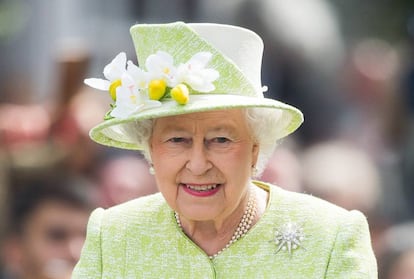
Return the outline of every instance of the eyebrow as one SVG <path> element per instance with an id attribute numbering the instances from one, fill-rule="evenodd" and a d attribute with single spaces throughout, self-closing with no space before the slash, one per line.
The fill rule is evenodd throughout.
<path id="1" fill-rule="evenodd" d="M 234 126 L 230 125 L 222 125 L 215 127 L 212 129 L 208 131 L 216 132 L 225 131 L 234 132 L 236 130 Z"/>
<path id="2" fill-rule="evenodd" d="M 236 131 L 235 126 L 236 125 L 221 124 L 220 125 L 212 127 L 207 130 L 207 133 L 212 132 L 218 132 L 225 131 L 233 133 Z M 188 129 L 187 129 L 182 126 L 178 124 L 171 124 L 173 125 L 168 125 L 162 129 L 161 133 L 170 132 L 188 132 Z"/>

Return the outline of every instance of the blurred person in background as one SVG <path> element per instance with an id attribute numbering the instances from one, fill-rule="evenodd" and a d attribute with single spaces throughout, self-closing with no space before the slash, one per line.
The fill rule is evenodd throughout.
<path id="1" fill-rule="evenodd" d="M 349 210 L 360 210 L 367 216 L 370 226 L 370 231 L 374 249 L 374 252 L 380 244 L 378 239 L 385 228 L 389 226 L 392 221 L 385 217 L 382 207 L 383 203 L 390 202 L 386 199 L 393 197 L 383 197 L 379 170 L 373 159 L 364 151 L 352 144 L 337 140 L 332 140 L 315 144 L 306 148 L 300 156 L 302 171 L 302 180 L 304 191 L 309 194 L 322 198 Z M 401 203 L 401 199 L 397 201 Z"/>
<path id="2" fill-rule="evenodd" d="M 81 41 L 71 40 L 68 39 L 61 42 L 60 47 L 55 50 L 54 62 L 58 76 L 54 97 L 46 105 L 50 108 L 50 112 L 52 120 L 50 139 L 57 149 L 62 150 L 65 155 L 64 161 L 67 167 L 74 172 L 89 176 L 91 175 L 94 168 L 94 163 L 101 154 L 102 150 L 100 146 L 90 141 L 88 133 L 91 128 L 102 120 L 102 115 L 110 101 L 109 97 L 104 95 L 96 97 L 93 91 L 82 83 L 90 64 L 90 54 L 85 46 Z"/>
<path id="3" fill-rule="evenodd" d="M 276 148 L 273 154 L 270 158 L 263 172 L 260 177 L 260 180 L 266 182 L 271 183 L 289 191 L 303 192 L 302 179 L 301 181 L 302 174 L 301 165 L 298 156 L 297 151 L 290 147 L 288 142 L 284 142 L 283 145 Z"/>
<path id="4" fill-rule="evenodd" d="M 330 201 L 349 210 L 357 209 L 363 212 L 369 216 L 376 208 L 380 199 L 381 195 L 380 179 L 377 167 L 373 161 L 365 152 L 350 144 L 339 141 L 326 141 L 311 146 L 304 150 L 301 159 L 304 188 L 306 192 Z"/>
<path id="5" fill-rule="evenodd" d="M 8 224 L 6 220 L 8 219 L 8 209 L 9 196 L 7 184 L 8 176 L 8 171 L 9 167 L 8 165 L 8 161 L 4 153 L 0 149 L 0 252 L 2 249 L 2 245 L 6 230 L 8 228 Z M 1 276 L 3 269 L 3 263 L 0 255 L 0 278 L 2 278 Z"/>
<path id="6" fill-rule="evenodd" d="M 302 129 L 295 135 L 298 143 L 305 146 L 331 137 L 336 131 L 340 117 L 340 113 L 343 109 L 338 86 L 338 72 L 344 60 L 345 47 L 336 12 L 330 1 L 322 0 L 293 0 L 289 1 L 281 0 L 243 0 L 238 11 L 237 23 L 262 33 L 266 47 L 263 60 L 263 82 L 273 90 L 266 93 L 270 98 L 279 99 L 300 107 L 306 116 Z M 219 4 L 215 9 L 220 9 Z"/>
<path id="7" fill-rule="evenodd" d="M 47 173 L 28 174 L 26 173 L 14 172 L 10 180 L 11 191 L 9 203 L 9 224 L 6 236 L 3 243 L 2 254 L 5 272 L 4 278 L 17 279 L 65 279 L 70 278 L 71 271 L 79 258 L 82 245 L 86 236 L 86 226 L 89 214 L 96 205 L 92 196 L 93 192 L 90 184 L 83 179 L 64 173 L 54 171 Z"/>
<path id="8" fill-rule="evenodd" d="M 350 49 L 348 60 L 345 66 L 343 76 L 343 93 L 346 109 L 337 131 L 337 137 L 363 150 L 375 163 L 379 171 L 381 186 L 384 198 L 381 202 L 381 210 L 385 218 L 394 222 L 398 222 L 408 217 L 407 205 L 411 202 L 404 193 L 401 162 L 402 145 L 407 139 L 407 129 L 409 122 L 409 117 L 406 112 L 402 98 L 399 74 L 401 70 L 401 57 L 397 48 L 386 40 L 375 38 L 360 38 Z"/>
<path id="9" fill-rule="evenodd" d="M 414 220 L 414 142 L 414 14 L 412 14 L 407 23 L 407 29 L 409 37 L 409 42 L 407 51 L 402 79 L 402 85 L 405 108 L 407 112 L 408 126 L 407 136 L 402 148 L 401 149 L 401 157 L 402 155 L 401 165 L 403 177 L 404 189 L 406 195 L 409 202 L 410 218 Z"/>
<path id="10" fill-rule="evenodd" d="M 18 86 L 10 86 L 3 96 L 5 102 L 0 105 L 0 149 L 6 153 L 12 160 L 16 159 L 29 161 L 33 165 L 37 165 L 46 160 L 53 161 L 52 164 L 59 162 L 75 173 L 90 175 L 93 168 L 93 163 L 100 152 L 100 146 L 91 142 L 88 135 L 89 129 L 101 121 L 103 114 L 109 102 L 109 98 L 103 95 L 99 97 L 94 96 L 92 101 L 91 90 L 82 83 L 83 78 L 89 67 L 89 55 L 82 45 L 68 42 L 65 47 L 56 49 L 53 64 L 56 69 L 55 83 L 51 87 L 52 95 L 43 102 L 33 100 L 33 92 L 29 90 L 23 95 Z M 21 95 L 26 97 L 20 97 L 17 101 L 15 95 Z M 28 153 L 36 156 L 25 156 Z"/>
<path id="11" fill-rule="evenodd" d="M 51 122 L 50 116 L 45 109 L 45 108 L 37 104 L 24 105 L 20 104 L 4 103 L 0 105 L 0 143 L 3 150 L 4 148 L 11 149 L 15 149 L 19 148 L 23 145 L 29 143 L 35 145 L 44 142 L 47 138 L 49 134 Z"/>
<path id="12" fill-rule="evenodd" d="M 379 279 L 414 279 L 414 222 L 408 222 L 394 225 L 385 231 L 381 239 L 381 246 L 378 253 Z"/>
<path id="13" fill-rule="evenodd" d="M 141 156 L 135 153 L 119 153 L 121 154 L 110 155 L 101 162 L 97 168 L 96 175 L 99 199 L 99 205 L 106 208 L 146 195 L 152 194 L 158 191 L 155 182 L 154 176 L 150 174 L 148 162 Z"/>
<path id="14" fill-rule="evenodd" d="M 390 165 L 395 164 L 397 148 L 400 143 L 406 123 L 406 117 L 399 85 L 399 73 L 401 69 L 401 59 L 396 47 L 387 41 L 376 38 L 361 38 L 351 48 L 343 72 L 342 79 L 344 100 L 346 105 L 346 114 L 342 114 L 341 125 L 338 130 L 338 134 L 345 139 L 364 149 L 378 163 L 382 165 Z"/>

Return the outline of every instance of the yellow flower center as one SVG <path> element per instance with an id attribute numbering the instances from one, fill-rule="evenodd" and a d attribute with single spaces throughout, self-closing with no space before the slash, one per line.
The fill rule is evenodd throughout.
<path id="1" fill-rule="evenodd" d="M 152 100 L 160 100 L 164 95 L 166 91 L 166 83 L 165 81 L 160 79 L 161 80 L 153 80 L 149 82 L 148 88 L 149 98 Z"/>
<path id="2" fill-rule="evenodd" d="M 121 79 L 118 79 L 114 81 L 110 84 L 109 91 L 111 97 L 115 102 L 116 98 L 116 89 L 122 84 Z"/>
<path id="3" fill-rule="evenodd" d="M 131 95 L 130 97 L 131 103 L 136 104 L 137 100 L 137 97 L 135 95 Z"/>
<path id="4" fill-rule="evenodd" d="M 171 97 L 179 104 L 183 105 L 187 103 L 189 99 L 189 92 L 188 87 L 184 84 L 179 84 L 171 90 Z"/>
<path id="5" fill-rule="evenodd" d="M 141 81 L 139 84 L 140 88 L 144 88 L 146 84 L 146 82 L 145 81 Z"/>
<path id="6" fill-rule="evenodd" d="M 170 68 L 167 67 L 163 69 L 163 71 L 165 74 L 169 74 L 170 72 Z"/>

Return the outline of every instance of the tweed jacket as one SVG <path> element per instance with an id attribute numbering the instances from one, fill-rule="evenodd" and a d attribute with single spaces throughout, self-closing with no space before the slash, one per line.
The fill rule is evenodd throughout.
<path id="1" fill-rule="evenodd" d="M 325 278 L 340 279 L 377 278 L 376 262 L 371 246 L 367 222 L 364 216 L 359 211 L 348 211 L 312 196 L 286 191 L 272 185 L 256 182 L 257 186 L 269 191 L 269 201 L 265 212 L 253 228 L 244 236 L 212 260 L 184 234 L 176 222 L 173 213 L 160 193 L 137 199 L 106 210 L 98 209 L 93 212 L 89 221 L 86 240 L 80 259 L 72 275 L 73 279 L 111 278 L 223 278 L 295 278 L 318 279 Z"/>

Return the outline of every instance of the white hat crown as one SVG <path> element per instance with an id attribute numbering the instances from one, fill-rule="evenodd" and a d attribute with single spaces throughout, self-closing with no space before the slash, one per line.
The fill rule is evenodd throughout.
<path id="1" fill-rule="evenodd" d="M 259 96 L 262 95 L 261 72 L 262 56 L 264 47 L 262 39 L 255 33 L 247 29 L 235 26 L 210 23 L 195 23 L 193 24 L 187 24 L 192 28 L 203 38 L 211 44 L 236 64 L 240 70 L 250 82 L 251 82 Z"/>

